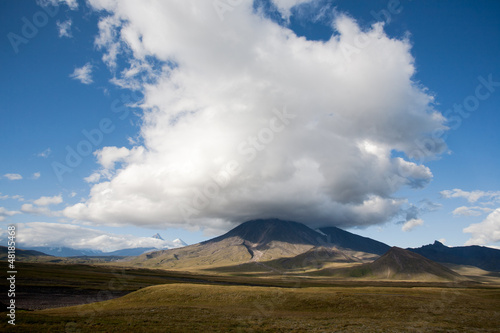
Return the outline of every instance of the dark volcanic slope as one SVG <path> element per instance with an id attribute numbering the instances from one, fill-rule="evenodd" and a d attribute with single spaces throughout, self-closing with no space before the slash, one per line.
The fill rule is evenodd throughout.
<path id="1" fill-rule="evenodd" d="M 478 246 L 448 247 L 437 241 L 436 241 L 431 245 L 426 245 L 419 248 L 413 248 L 407 249 L 434 261 L 454 264 L 475 266 L 488 271 L 500 271 L 500 250 L 486 247 Z"/>
<path id="2" fill-rule="evenodd" d="M 233 266 L 250 262 L 264 262 L 286 258 L 298 257 L 284 263 L 285 265 L 292 266 L 310 265 L 310 263 L 356 261 L 360 260 L 340 253 L 343 249 L 325 250 L 335 246 L 348 248 L 357 251 L 373 253 L 378 252 L 363 251 L 362 248 L 374 249 L 377 245 L 384 244 L 337 229 L 337 244 L 329 244 L 326 236 L 312 229 L 301 223 L 276 219 L 260 219 L 243 223 L 221 236 L 196 244 L 181 248 L 147 253 L 130 261 L 134 264 L 145 267 L 180 268 L 211 267 Z M 354 241 L 354 245 L 350 247 L 350 241 Z M 318 248 L 306 254 L 305 253 L 314 248 Z"/>
<path id="3" fill-rule="evenodd" d="M 396 247 L 392 247 L 388 252 L 372 263 L 366 265 L 374 276 L 378 277 L 387 278 L 411 280 L 416 279 L 425 279 L 435 277 L 441 279 L 453 281 L 460 280 L 465 280 L 462 276 L 447 268 L 439 264 L 420 255 L 407 250 Z"/>
<path id="4" fill-rule="evenodd" d="M 284 221 L 277 219 L 264 219 L 260 220 L 254 220 L 243 223 L 223 235 L 207 241 L 201 244 L 217 242 L 233 237 L 238 237 L 249 242 L 264 245 L 274 241 L 283 242 L 293 244 L 312 245 L 314 246 L 324 244 L 325 242 L 324 236 L 304 225 L 300 223 L 288 221 Z"/>
<path id="5" fill-rule="evenodd" d="M 326 236 L 328 244 L 329 242 L 336 246 L 348 249 L 381 255 L 387 252 L 390 248 L 390 246 L 384 243 L 374 240 L 370 238 L 360 236 L 343 230 L 336 227 L 325 227 L 318 229 L 322 232 L 328 236 Z"/>

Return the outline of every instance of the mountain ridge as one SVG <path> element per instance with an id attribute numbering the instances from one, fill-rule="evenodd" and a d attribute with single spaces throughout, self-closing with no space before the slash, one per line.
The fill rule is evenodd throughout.
<path id="1" fill-rule="evenodd" d="M 436 240 L 433 244 L 425 245 L 419 248 L 408 248 L 408 250 L 422 255 L 427 258 L 437 262 L 449 263 L 454 264 L 475 266 L 488 271 L 500 271 L 500 250 L 488 247 L 474 245 L 468 246 L 449 247 Z"/>

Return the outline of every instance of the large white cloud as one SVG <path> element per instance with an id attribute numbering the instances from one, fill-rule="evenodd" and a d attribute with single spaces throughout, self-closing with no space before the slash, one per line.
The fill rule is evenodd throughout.
<path id="1" fill-rule="evenodd" d="M 133 148 L 107 147 L 97 153 L 102 181 L 92 186 L 88 200 L 65 209 L 66 217 L 99 223 L 199 227 L 223 229 L 246 219 L 272 216 L 319 225 L 360 226 L 381 223 L 396 215 L 405 200 L 392 197 L 401 186 L 424 187 L 432 178 L 432 172 L 424 165 L 393 155 L 394 151 L 423 161 L 445 150 L 445 143 L 431 138 L 433 131 L 446 129 L 442 115 L 433 109 L 433 97 L 412 80 L 415 70 L 409 41 L 387 37 L 381 23 L 364 30 L 353 19 L 338 14 L 332 22 L 332 37 L 326 42 L 308 40 L 253 11 L 251 1 L 242 1 L 221 19 L 210 1 L 137 2 L 133 1 L 91 0 L 91 6 L 103 12 L 97 44 L 104 52 L 103 60 L 114 70 L 117 56 L 128 57 L 131 67 L 113 81 L 123 86 L 140 88 L 144 95 L 141 134 L 144 143 Z M 297 1 L 275 1 L 286 14 Z"/>

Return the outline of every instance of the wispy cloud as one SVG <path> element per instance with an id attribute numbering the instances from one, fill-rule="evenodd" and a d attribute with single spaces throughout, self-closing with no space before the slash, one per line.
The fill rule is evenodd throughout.
<path id="1" fill-rule="evenodd" d="M 424 224 L 424 221 L 421 219 L 410 219 L 403 224 L 402 229 L 402 230 L 406 232 L 410 231 L 416 227 Z"/>
<path id="2" fill-rule="evenodd" d="M 69 76 L 72 78 L 78 80 L 84 84 L 90 84 L 93 82 L 92 77 L 92 71 L 93 67 L 90 63 L 86 63 L 83 67 L 77 68 L 75 68 L 74 72 Z"/>
<path id="3" fill-rule="evenodd" d="M 68 6 L 71 10 L 77 10 L 78 8 L 78 4 L 77 0 L 37 0 L 37 4 L 41 5 L 42 6 L 46 6 L 50 5 L 55 6 L 60 6 L 58 5 L 64 4 Z"/>
<path id="4" fill-rule="evenodd" d="M 420 217 L 424 214 L 435 211 L 441 208 L 442 205 L 431 201 L 427 199 L 423 199 L 416 205 L 410 205 L 410 207 L 402 211 L 405 216 L 405 220 L 397 223 L 402 224 L 402 231 L 407 232 L 412 230 L 416 227 L 424 224 L 424 221 Z"/>
<path id="5" fill-rule="evenodd" d="M 0 200 L 4 200 L 11 199 L 21 201 L 21 202 L 24 201 L 24 197 L 20 195 L 12 195 L 14 196 L 6 195 L 1 195 L 1 192 L 0 194 Z"/>
<path id="6" fill-rule="evenodd" d="M 6 173 L 8 174 L 4 174 L 4 177 L 10 180 L 20 180 L 24 178 L 19 174 L 13 173 Z"/>
<path id="7" fill-rule="evenodd" d="M 476 206 L 466 207 L 468 206 L 462 206 L 453 210 L 452 214 L 456 216 L 479 216 L 483 214 L 484 213 L 488 213 L 493 211 L 494 209 L 486 207 Z"/>
<path id="8" fill-rule="evenodd" d="M 32 178 L 35 179 L 35 180 L 40 178 L 41 177 L 41 173 L 39 172 L 35 172 L 34 174 L 33 172 Z"/>
<path id="9" fill-rule="evenodd" d="M 6 218 L 20 213 L 19 211 L 10 211 L 3 207 L 0 207 L 0 221 L 4 221 Z"/>
<path id="10" fill-rule="evenodd" d="M 48 207 L 42 206 L 36 206 L 32 204 L 23 204 L 21 207 L 21 212 L 28 214 L 37 215 L 42 215 L 51 217 L 60 216 L 60 212 L 50 210 Z"/>
<path id="11" fill-rule="evenodd" d="M 454 189 L 452 190 L 445 190 L 440 192 L 441 196 L 445 198 L 462 198 L 466 199 L 469 203 L 474 203 L 481 199 L 500 200 L 500 191 L 483 191 L 479 190 L 471 191 L 464 191 L 460 189 Z"/>
<path id="12" fill-rule="evenodd" d="M 51 152 L 51 148 L 47 148 L 47 149 L 37 154 L 38 157 L 46 158 L 50 155 L 52 151 Z"/>
<path id="13" fill-rule="evenodd" d="M 56 23 L 58 29 L 59 35 L 59 37 L 65 37 L 72 38 L 71 25 L 72 27 L 72 20 L 70 19 L 67 20 L 62 22 L 58 21 Z"/>

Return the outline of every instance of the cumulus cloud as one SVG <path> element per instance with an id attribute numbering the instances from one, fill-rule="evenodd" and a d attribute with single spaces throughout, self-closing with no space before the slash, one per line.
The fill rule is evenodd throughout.
<path id="1" fill-rule="evenodd" d="M 168 248 L 178 247 L 179 243 L 147 237 L 141 237 L 130 235 L 122 235 L 105 232 L 95 229 L 78 226 L 79 225 L 41 222 L 19 223 L 18 226 L 17 241 L 24 246 L 35 247 L 39 246 L 60 247 L 68 247 L 78 249 L 89 249 L 100 250 L 104 252 L 109 252 L 121 249 L 141 247 Z"/>
<path id="2" fill-rule="evenodd" d="M 92 77 L 92 66 L 90 63 L 86 63 L 85 65 L 79 68 L 75 68 L 74 72 L 69 76 L 72 78 L 78 80 L 82 83 L 85 84 L 90 84 L 93 82 Z"/>
<path id="3" fill-rule="evenodd" d="M 144 77 L 144 71 L 122 70 L 121 82 L 131 82 L 144 94 L 141 133 L 142 144 L 131 148 L 107 147 L 96 153 L 105 179 L 93 185 L 87 201 L 65 208 L 64 215 L 70 218 L 100 223 L 173 226 L 191 228 L 199 226 L 213 230 L 227 229 L 236 223 L 252 218 L 275 217 L 294 220 L 312 225 L 365 226 L 385 222 L 399 214 L 405 199 L 394 199 L 393 194 L 404 186 L 420 189 L 432 179 L 432 171 L 421 163 L 445 151 L 445 144 L 430 135 L 436 130 L 446 130 L 444 117 L 433 108 L 433 97 L 419 84 L 412 80 L 415 71 L 410 41 L 388 37 L 381 22 L 363 30 L 352 18 L 338 14 L 331 23 L 332 35 L 328 41 L 313 41 L 297 36 L 289 29 L 255 12 L 250 1 L 244 1 L 220 20 L 210 1 L 154 2 L 145 6 L 137 2 L 91 0 L 90 5 L 102 12 L 96 44 L 104 53 L 103 60 L 114 70 L 118 56 L 127 57 L 131 65 L 148 64 L 155 70 L 154 76 Z M 284 13 L 300 1 L 275 1 Z"/>
<path id="4" fill-rule="evenodd" d="M 6 173 L 8 174 L 4 174 L 4 177 L 10 180 L 20 180 L 24 178 L 19 174 L 11 173 Z"/>
<path id="5" fill-rule="evenodd" d="M 62 22 L 58 21 L 56 23 L 58 29 L 59 37 L 67 37 L 69 38 L 73 37 L 71 32 L 72 20 L 70 19 L 67 20 Z"/>
<path id="6" fill-rule="evenodd" d="M 0 207 L 0 221 L 4 221 L 6 218 L 20 213 L 19 211 L 10 211 L 3 207 Z"/>
<path id="7" fill-rule="evenodd" d="M 485 245 L 496 242 L 500 242 L 500 208 L 497 208 L 486 217 L 486 219 L 479 223 L 471 225 L 463 229 L 464 232 L 472 234 L 471 238 L 467 241 L 465 245 Z"/>
<path id="8" fill-rule="evenodd" d="M 40 178 L 41 177 L 41 173 L 39 172 L 35 172 L 34 174 L 33 172 L 32 178 L 35 179 L 35 180 Z"/>

